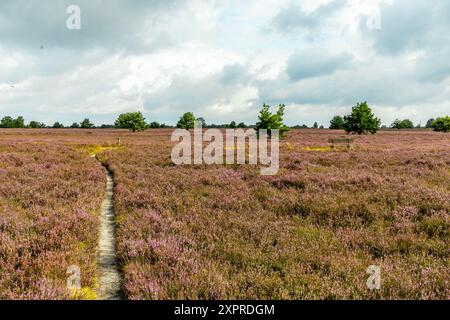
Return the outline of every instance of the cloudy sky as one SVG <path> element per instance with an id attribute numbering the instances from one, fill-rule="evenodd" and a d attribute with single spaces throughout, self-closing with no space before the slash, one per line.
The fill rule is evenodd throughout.
<path id="1" fill-rule="evenodd" d="M 224 123 L 233 120 L 254 123 L 263 102 L 273 105 L 285 103 L 287 107 L 285 120 L 289 124 L 311 124 L 315 121 L 327 126 L 332 115 L 347 113 L 356 102 L 367 100 L 385 125 L 397 118 L 409 118 L 416 123 L 450 113 L 450 1 L 446 0 L 237 0 L 195 1 L 173 0 L 45 0 L 0 0 L 0 117 L 24 115 L 26 121 L 37 120 L 50 124 L 59 120 L 67 125 L 87 117 L 97 124 L 112 123 L 119 113 L 138 110 L 143 112 L 148 120 L 174 124 L 183 112 L 190 111 L 205 118 L 208 123 Z M 81 10 L 81 30 L 67 29 L 68 5 L 78 5 Z"/>

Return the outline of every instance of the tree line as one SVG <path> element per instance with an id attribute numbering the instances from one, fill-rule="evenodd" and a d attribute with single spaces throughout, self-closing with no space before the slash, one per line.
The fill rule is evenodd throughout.
<path id="1" fill-rule="evenodd" d="M 264 104 L 258 117 L 258 122 L 254 125 L 247 125 L 243 122 L 237 123 L 233 120 L 228 124 L 207 124 L 204 118 L 195 116 L 193 112 L 187 112 L 182 115 L 176 125 L 177 128 L 190 129 L 194 128 L 196 124 L 206 128 L 253 128 L 257 130 L 262 129 L 278 129 L 282 136 L 290 129 L 305 128 L 309 127 L 305 125 L 298 125 L 289 127 L 284 124 L 283 120 L 285 109 L 285 104 L 279 104 L 277 112 L 272 113 L 269 105 Z M 329 128 L 332 129 L 344 130 L 348 133 L 354 133 L 361 134 L 370 133 L 375 134 L 380 128 L 388 128 L 385 126 L 381 126 L 381 120 L 375 116 L 367 102 L 361 102 L 353 107 L 351 113 L 342 117 L 338 115 L 331 119 Z M 105 128 L 115 128 L 128 129 L 134 132 L 155 128 L 171 128 L 172 126 L 161 124 L 155 121 L 148 124 L 141 112 L 130 112 L 119 115 L 114 124 L 108 125 L 108 124 L 97 127 L 87 118 L 78 123 L 74 123 L 67 128 L 80 128 L 84 129 Z M 48 126 L 43 123 L 36 121 L 31 121 L 27 126 L 22 116 L 15 118 L 6 115 L 0 122 L 0 128 L 65 128 L 63 124 L 56 122 L 52 126 Z M 424 128 L 431 128 L 437 131 L 450 132 L 450 116 L 446 116 L 435 119 L 429 119 Z M 390 128 L 397 129 L 404 129 L 421 128 L 421 124 L 415 126 L 411 120 L 407 119 L 397 119 L 391 124 Z M 324 129 L 323 125 L 319 126 L 316 121 L 312 128 L 319 129 Z"/>

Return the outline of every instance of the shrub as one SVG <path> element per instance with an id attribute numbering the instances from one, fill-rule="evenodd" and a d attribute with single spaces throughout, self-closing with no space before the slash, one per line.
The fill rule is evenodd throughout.
<path id="1" fill-rule="evenodd" d="M 433 126 L 434 131 L 443 132 L 449 132 L 450 130 L 450 116 L 444 116 L 446 117 L 442 117 L 438 118 L 434 121 L 432 126 Z"/>
<path id="2" fill-rule="evenodd" d="M 43 123 L 41 123 L 37 121 L 30 121 L 29 125 L 27 126 L 30 128 L 44 128 L 47 126 Z"/>
<path id="3" fill-rule="evenodd" d="M 337 130 L 344 129 L 344 121 L 342 117 L 340 116 L 335 116 L 330 122 L 330 129 L 335 129 Z"/>
<path id="4" fill-rule="evenodd" d="M 141 112 L 129 112 L 131 113 L 127 113 L 119 115 L 119 116 L 115 122 L 115 127 L 124 129 L 128 129 L 132 131 L 133 132 L 139 131 L 143 131 L 144 130 L 146 126 L 145 119 Z"/>
<path id="5" fill-rule="evenodd" d="M 80 123 L 80 127 L 84 129 L 90 129 L 94 127 L 94 123 L 93 125 L 88 118 L 86 118 Z"/>
<path id="6" fill-rule="evenodd" d="M 414 125 L 411 120 L 407 119 L 403 120 L 396 119 L 392 125 L 391 126 L 392 128 L 399 129 L 409 129 L 414 128 Z"/>

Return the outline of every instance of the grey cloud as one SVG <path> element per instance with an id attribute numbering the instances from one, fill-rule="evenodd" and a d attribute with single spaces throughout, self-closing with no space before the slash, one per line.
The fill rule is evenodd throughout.
<path id="1" fill-rule="evenodd" d="M 347 0 L 335 0 L 323 5 L 311 12 L 305 12 L 296 4 L 292 3 L 280 11 L 272 20 L 272 25 L 275 30 L 282 33 L 286 33 L 303 29 L 304 30 L 308 30 L 315 29 L 321 25 L 324 21 L 346 5 Z"/>
<path id="2" fill-rule="evenodd" d="M 329 54 L 326 50 L 316 49 L 308 49 L 306 50 L 300 51 L 290 56 L 287 63 L 287 74 L 292 81 L 296 81 L 308 78 L 331 74 L 338 70 L 349 66 L 353 58 L 353 57 L 350 53 L 344 52 L 336 54 Z"/>
<path id="3" fill-rule="evenodd" d="M 74 4 L 71 0 L 53 1 L 39 1 L 38 5 L 29 0 L 2 0 L 0 4 L 0 37 L 2 41 L 1 46 L 9 46 L 15 48 L 38 49 L 43 45 L 47 48 L 66 48 L 77 51 L 87 48 L 95 48 L 128 50 L 151 49 L 161 44 L 160 35 L 151 32 L 155 26 L 159 14 L 164 10 L 172 9 L 177 1 L 172 0 L 168 1 L 158 0 L 151 1 L 137 0 L 130 1 L 118 0 L 80 0 L 75 3 L 81 8 L 81 30 L 70 30 L 66 28 L 66 21 L 69 16 L 66 12 L 68 6 Z"/>
<path id="4" fill-rule="evenodd" d="M 249 75 L 246 67 L 242 65 L 238 64 L 232 64 L 234 65 L 230 65 L 224 66 L 222 74 L 220 78 L 220 82 L 225 85 L 232 84 L 234 84 L 244 82 L 249 78 Z"/>
<path id="5" fill-rule="evenodd" d="M 399 54 L 407 51 L 429 49 L 432 47 L 448 46 L 450 39 L 450 35 L 448 31 L 450 28 L 450 1 L 444 1 L 404 0 L 397 0 L 390 3 L 382 3 L 380 14 L 381 29 L 377 30 L 368 30 L 365 24 L 366 19 L 362 17 L 360 25 L 364 35 L 373 39 L 376 50 L 381 53 L 386 54 Z"/>

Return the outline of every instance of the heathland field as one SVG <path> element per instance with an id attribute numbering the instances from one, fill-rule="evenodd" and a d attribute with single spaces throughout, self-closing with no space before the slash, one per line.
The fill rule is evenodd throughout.
<path id="1" fill-rule="evenodd" d="M 122 274 L 123 297 L 130 299 L 393 299 L 450 299 L 449 270 L 450 218 L 450 135 L 428 131 L 382 131 L 374 135 L 354 136 L 351 146 L 330 147 L 329 138 L 345 136 L 343 132 L 328 130 L 292 130 L 280 144 L 280 170 L 275 176 L 261 176 L 259 167 L 251 165 L 197 165 L 177 166 L 171 163 L 171 130 L 149 130 L 139 133 L 116 130 L 0 130 L 0 298 L 38 299 L 95 298 L 98 282 L 97 250 L 100 206 L 104 195 L 106 178 L 100 164 L 91 157 L 95 154 L 114 175 L 114 206 L 116 213 L 116 251 Z M 75 293 L 66 289 L 67 269 L 72 264 L 80 267 L 82 290 Z M 365 272 L 372 264 L 381 270 L 380 290 L 369 290 L 366 284 L 369 275 Z M 115 145 L 119 136 L 123 144 Z"/>

